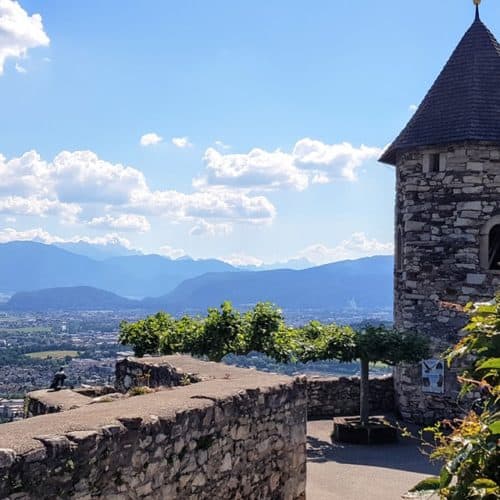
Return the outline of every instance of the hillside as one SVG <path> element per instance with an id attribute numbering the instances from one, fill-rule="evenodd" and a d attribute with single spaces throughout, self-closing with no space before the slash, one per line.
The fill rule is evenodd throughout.
<path id="1" fill-rule="evenodd" d="M 210 273 L 185 281 L 173 291 L 160 297 L 137 300 L 131 300 L 106 291 L 86 286 L 53 288 L 15 294 L 4 308 L 18 310 L 64 310 L 141 309 L 152 311 L 163 309 L 174 313 L 189 310 L 204 310 L 209 307 L 220 305 L 224 300 L 230 300 L 237 306 L 248 306 L 260 301 L 271 301 L 286 309 L 302 310 L 315 309 L 339 311 L 355 307 L 366 310 L 392 308 L 393 290 L 392 279 L 393 257 L 374 257 L 359 260 L 339 262 L 300 271 L 282 270 L 255 272 L 232 272 Z M 128 267 L 128 261 L 119 259 L 110 266 L 115 271 L 111 276 L 127 275 L 129 279 L 134 276 L 138 279 L 143 265 L 142 261 Z M 158 271 L 163 272 L 162 262 L 149 256 L 158 267 Z M 145 281 L 155 279 L 155 274 L 144 276 Z M 153 274 L 154 265 L 144 268 Z"/>
<path id="2" fill-rule="evenodd" d="M 9 310 L 23 311 L 74 310 L 112 310 L 135 309 L 139 308 L 141 304 L 140 301 L 130 300 L 109 292 L 90 287 L 65 287 L 63 288 L 55 288 L 29 292 L 20 292 L 11 297 L 4 307 Z"/>
<path id="3" fill-rule="evenodd" d="M 133 297 L 157 296 L 169 292 L 185 280 L 210 272 L 222 272 L 237 271 L 233 266 L 217 260 L 194 260 L 190 259 L 174 260 L 156 255 L 138 255 L 109 258 L 104 260 L 97 260 L 62 249 L 56 246 L 32 242 L 21 241 L 0 244 L 0 292 L 18 292 L 63 287 L 88 286 L 111 291 L 119 295 Z"/>
<path id="4" fill-rule="evenodd" d="M 200 309 L 218 305 L 225 300 L 229 300 L 238 306 L 253 304 L 259 301 L 270 301 L 290 309 L 316 309 L 339 310 L 354 306 L 363 309 L 391 308 L 393 298 L 393 258 L 389 256 L 381 256 L 349 261 L 339 262 L 303 270 L 280 270 L 256 272 L 224 273 L 211 273 L 184 282 L 173 291 L 157 299 L 149 299 L 144 302 L 151 308 L 167 308 L 171 310 L 182 310 L 187 308 Z"/>

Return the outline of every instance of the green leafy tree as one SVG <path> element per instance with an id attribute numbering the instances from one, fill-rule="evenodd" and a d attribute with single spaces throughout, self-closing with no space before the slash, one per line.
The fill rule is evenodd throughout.
<path id="1" fill-rule="evenodd" d="M 334 359 L 346 362 L 361 360 L 361 398 L 360 415 L 363 426 L 369 424 L 369 363 L 382 362 L 392 365 L 405 361 L 417 361 L 427 356 L 427 342 L 417 335 L 402 334 L 384 328 L 369 327 L 358 332 L 349 327 L 332 324 L 326 325 L 314 320 L 304 327 L 296 329 L 286 326 L 281 310 L 269 303 L 260 303 L 243 316 L 227 301 L 219 308 L 210 308 L 204 321 L 187 317 L 177 320 L 163 312 L 132 324 L 122 322 L 119 341 L 132 346 L 136 355 L 155 354 L 189 353 L 200 356 L 205 356 L 214 361 L 219 361 L 228 353 L 245 354 L 251 351 L 261 352 L 280 362 L 308 361 Z"/>
<path id="2" fill-rule="evenodd" d="M 208 309 L 208 314 L 203 326 L 203 332 L 198 341 L 194 347 L 193 354 L 204 355 L 213 361 L 220 361 L 226 354 L 233 353 L 242 353 L 245 349 L 245 341 L 243 331 L 244 323 L 240 313 L 233 308 L 230 302 L 224 302 L 219 309 L 215 308 Z M 188 352 L 187 346 L 184 346 L 184 352 Z"/>
<path id="3" fill-rule="evenodd" d="M 134 323 L 121 322 L 120 326 L 119 341 L 122 344 L 131 346 L 134 350 L 135 355 L 141 357 L 147 354 L 160 354 L 160 343 L 162 335 L 168 335 L 171 331 L 175 329 L 175 321 L 173 317 L 164 312 L 160 312 L 143 320 L 140 320 Z"/>
<path id="4" fill-rule="evenodd" d="M 244 315 L 244 324 L 245 350 L 248 352 L 254 351 L 271 354 L 275 351 L 276 336 L 285 328 L 284 319 L 282 311 L 271 303 L 259 303 L 250 311 Z"/>
<path id="5" fill-rule="evenodd" d="M 179 353 L 194 353 L 202 351 L 199 344 L 202 340 L 204 323 L 199 317 L 193 318 L 189 316 L 183 316 L 182 318 L 173 321 L 170 327 L 160 333 L 160 338 L 159 347 L 160 353 L 165 355 Z"/>
<path id="6" fill-rule="evenodd" d="M 470 322 L 465 329 L 466 334 L 447 356 L 449 364 L 459 359 L 470 364 L 459 379 L 462 385 L 461 395 L 480 394 L 480 398 L 476 400 L 472 410 L 462 419 L 442 422 L 426 430 L 433 432 L 435 442 L 432 446 L 431 457 L 444 461 L 440 476 L 431 481 L 421 483 L 414 488 L 415 491 L 438 490 L 441 498 L 449 500 L 476 499 L 492 500 L 500 498 L 500 357 L 500 295 L 492 303 L 471 305 L 466 309 L 470 314 Z"/>
<path id="7" fill-rule="evenodd" d="M 304 355 L 304 360 L 335 359 L 346 362 L 359 360 L 361 373 L 360 382 L 360 423 L 365 426 L 369 424 L 370 409 L 369 404 L 369 379 L 370 363 L 380 362 L 393 366 L 403 362 L 416 362 L 428 356 L 429 346 L 426 338 L 416 334 L 400 333 L 382 326 L 378 327 L 370 326 L 360 330 L 356 331 L 349 327 L 340 327 L 336 325 L 324 325 L 312 323 L 305 329 L 305 335 L 310 342 Z"/>

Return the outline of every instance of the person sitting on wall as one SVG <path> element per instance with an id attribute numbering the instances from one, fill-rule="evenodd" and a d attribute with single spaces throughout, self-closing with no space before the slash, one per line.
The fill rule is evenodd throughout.
<path id="1" fill-rule="evenodd" d="M 50 389 L 56 390 L 56 391 L 61 389 L 64 385 L 64 382 L 67 377 L 66 376 L 64 372 L 64 368 L 62 366 L 59 371 L 55 374 L 51 384 Z"/>

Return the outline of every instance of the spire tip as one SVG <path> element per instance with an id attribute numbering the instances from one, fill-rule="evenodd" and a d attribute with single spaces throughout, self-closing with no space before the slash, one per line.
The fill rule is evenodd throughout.
<path id="1" fill-rule="evenodd" d="M 481 0 L 473 0 L 473 2 L 475 6 L 476 9 L 475 20 L 478 21 L 480 20 L 479 7 L 481 3 Z"/>

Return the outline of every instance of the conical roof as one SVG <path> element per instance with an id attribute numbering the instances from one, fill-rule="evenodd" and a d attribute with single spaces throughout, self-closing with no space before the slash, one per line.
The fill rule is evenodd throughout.
<path id="1" fill-rule="evenodd" d="M 465 141 L 477 141 L 500 142 L 500 46 L 494 36 L 482 22 L 477 14 L 474 22 L 462 39 L 441 73 L 406 127 L 381 157 L 380 162 L 396 165 L 398 152 L 425 146 L 435 146 Z"/>

